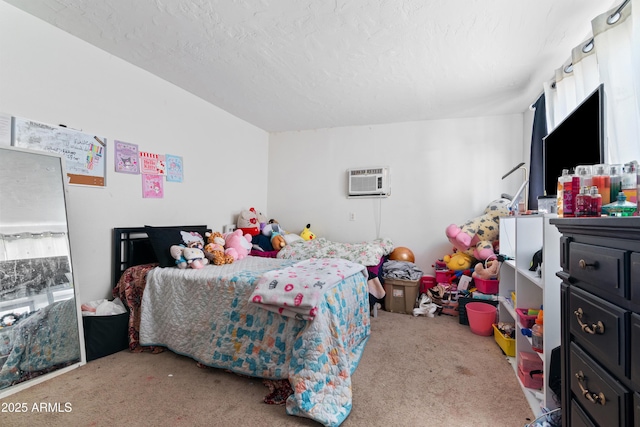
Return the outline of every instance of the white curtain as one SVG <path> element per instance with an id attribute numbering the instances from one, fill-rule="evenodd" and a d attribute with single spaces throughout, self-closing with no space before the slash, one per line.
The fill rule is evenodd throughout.
<path id="1" fill-rule="evenodd" d="M 636 4 L 635 11 L 632 3 L 640 3 L 640 0 L 634 0 L 625 2 L 592 20 L 592 37 L 584 41 L 572 50 L 570 59 L 557 70 L 553 79 L 543 84 L 547 108 L 547 124 L 549 133 L 602 82 L 604 84 L 606 113 L 605 129 L 607 138 L 605 154 L 607 163 L 627 163 L 633 160 L 640 160 L 640 4 Z"/>

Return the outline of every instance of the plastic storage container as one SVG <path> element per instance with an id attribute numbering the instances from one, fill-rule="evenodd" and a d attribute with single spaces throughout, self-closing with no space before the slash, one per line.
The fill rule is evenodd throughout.
<path id="1" fill-rule="evenodd" d="M 498 328 L 495 324 L 492 325 L 493 329 L 494 338 L 497 343 L 505 354 L 510 357 L 515 357 L 515 339 L 505 336 Z"/>
<path id="2" fill-rule="evenodd" d="M 420 280 L 420 288 L 419 292 L 422 294 L 428 292 L 426 291 L 432 288 L 437 284 L 436 279 L 434 276 L 424 275 Z"/>
<path id="3" fill-rule="evenodd" d="M 537 314 L 535 315 L 528 315 L 528 309 L 516 308 L 516 312 L 518 316 L 518 320 L 520 324 L 521 327 L 526 328 L 532 328 L 532 327 L 535 323 L 536 317 L 537 319 Z"/>
<path id="4" fill-rule="evenodd" d="M 472 298 L 466 297 L 459 297 L 458 300 L 458 307 L 459 323 L 463 325 L 469 325 L 469 323 L 466 308 L 466 304 L 473 302 L 479 302 L 489 304 L 494 306 L 498 306 L 499 302 L 490 300 L 480 300 Z"/>
<path id="5" fill-rule="evenodd" d="M 484 294 L 494 294 L 498 293 L 499 285 L 499 281 L 495 279 L 491 279 L 487 280 L 478 278 L 474 278 L 474 283 L 478 291 Z"/>
<path id="6" fill-rule="evenodd" d="M 412 314 L 417 300 L 420 280 L 414 280 L 416 281 L 384 278 L 384 288 L 386 293 L 385 298 L 385 309 L 390 312 Z"/>
<path id="7" fill-rule="evenodd" d="M 493 305 L 482 302 L 473 302 L 466 304 L 466 311 L 469 322 L 469 325 L 472 332 L 478 335 L 485 336 L 491 336 L 493 329 L 493 324 L 495 323 L 497 314 L 497 308 Z"/>

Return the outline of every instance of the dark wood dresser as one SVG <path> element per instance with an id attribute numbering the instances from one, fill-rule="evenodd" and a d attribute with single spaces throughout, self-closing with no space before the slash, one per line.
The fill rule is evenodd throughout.
<path id="1" fill-rule="evenodd" d="M 561 289 L 561 336 L 562 412 L 563 426 L 640 426 L 640 217 L 608 218 L 560 218 L 551 220 L 561 233 L 560 260 L 562 271 L 557 274 L 563 281 Z"/>

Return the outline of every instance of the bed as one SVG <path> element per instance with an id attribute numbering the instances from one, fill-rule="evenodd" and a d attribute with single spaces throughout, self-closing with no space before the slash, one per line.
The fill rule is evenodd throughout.
<path id="1" fill-rule="evenodd" d="M 349 414 L 352 404 L 351 377 L 359 362 L 370 333 L 370 317 L 366 267 L 354 261 L 335 257 L 306 258 L 301 255 L 280 258 L 249 256 L 230 264 L 183 270 L 173 267 L 160 268 L 147 227 L 114 229 L 114 295 L 126 302 L 130 311 L 129 330 L 129 346 L 131 350 L 149 349 L 153 351 L 164 348 L 192 358 L 200 364 L 270 381 L 276 388 L 283 383 L 291 387 L 290 393 L 285 393 L 287 414 L 310 418 L 327 426 L 340 425 Z M 284 289 L 272 284 L 286 278 L 288 287 L 292 277 L 300 278 L 306 274 L 310 279 L 321 277 L 322 281 L 293 283 L 300 289 L 305 286 L 313 291 L 304 295 L 305 300 L 313 301 L 313 310 L 291 313 L 267 303 L 261 298 L 272 289 Z M 183 226 L 170 229 L 197 229 L 204 226 Z"/>

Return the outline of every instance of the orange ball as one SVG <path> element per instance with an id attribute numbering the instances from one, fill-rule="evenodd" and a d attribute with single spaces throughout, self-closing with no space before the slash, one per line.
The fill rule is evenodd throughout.
<path id="1" fill-rule="evenodd" d="M 389 259 L 397 261 L 415 262 L 415 258 L 413 252 L 409 248 L 403 247 L 397 247 L 389 254 Z"/>

